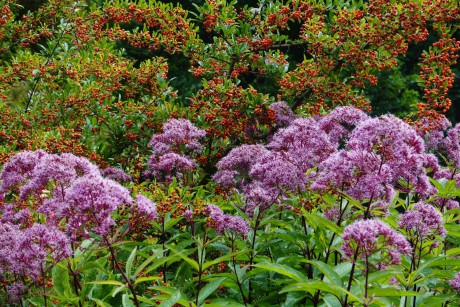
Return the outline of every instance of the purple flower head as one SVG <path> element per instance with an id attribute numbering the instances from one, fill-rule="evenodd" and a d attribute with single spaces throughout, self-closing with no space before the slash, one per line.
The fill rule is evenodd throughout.
<path id="1" fill-rule="evenodd" d="M 23 232 L 19 228 L 19 226 L 8 223 L 4 223 L 0 222 L 0 278 L 3 279 L 6 272 L 10 271 L 14 271 L 13 267 L 15 264 L 14 262 L 15 254 L 20 252 L 19 247 L 18 249 L 19 244 L 22 240 L 23 236 Z"/>
<path id="2" fill-rule="evenodd" d="M 55 227 L 39 224 L 35 224 L 30 228 L 26 229 L 17 246 L 21 252 L 16 253 L 13 259 L 15 264 L 14 266 L 15 272 L 24 276 L 30 276 L 36 280 L 41 275 L 41 271 L 49 256 L 54 264 L 63 259 L 71 256 L 70 242 L 67 236 Z"/>
<path id="3" fill-rule="evenodd" d="M 372 118 L 360 123 L 353 131 L 350 136 L 350 139 L 347 143 L 348 147 L 355 149 L 365 149 L 370 151 L 377 147 L 386 160 L 391 160 L 398 157 L 394 156 L 404 151 L 410 150 L 412 152 L 420 154 L 424 152 L 425 149 L 423 141 L 414 129 L 397 117 L 390 115 L 386 115 L 379 118 Z"/>
<path id="4" fill-rule="evenodd" d="M 361 150 L 369 152 L 379 156 L 382 166 L 384 165 L 393 172 L 392 185 L 401 179 L 413 186 L 413 192 L 427 196 L 433 193 L 434 191 L 430 184 L 426 172 L 426 167 L 434 167 L 432 156 L 425 153 L 424 142 L 414 129 L 401 120 L 391 115 L 387 115 L 379 118 L 373 118 L 365 121 L 358 125 L 355 130 L 351 133 L 347 146 L 351 150 Z"/>
<path id="5" fill-rule="evenodd" d="M 324 217 L 331 221 L 335 222 L 339 219 L 340 215 L 340 213 L 339 209 L 335 208 L 326 208 L 326 210 L 324 212 Z"/>
<path id="6" fill-rule="evenodd" d="M 246 220 L 239 216 L 233 216 L 226 214 L 226 217 L 224 218 L 224 222 L 227 223 L 226 228 L 229 231 L 241 234 L 242 236 L 246 236 L 249 232 L 250 230 L 250 226 L 248 222 Z"/>
<path id="7" fill-rule="evenodd" d="M 76 180 L 66 194 L 68 205 L 64 213 L 68 217 L 67 226 L 67 233 L 73 240 L 78 236 L 87 237 L 89 230 L 103 237 L 107 235 L 114 222 L 111 215 L 116 208 L 123 204 L 132 204 L 133 202 L 128 190 L 115 181 L 92 175 L 87 175 Z"/>
<path id="8" fill-rule="evenodd" d="M 319 165 L 317 174 L 312 183 L 311 188 L 315 190 L 342 190 L 351 196 L 361 201 L 367 199 L 383 199 L 389 202 L 394 195 L 390 183 L 393 177 L 393 170 L 386 165 L 382 163 L 380 156 L 365 150 L 353 150 L 349 151 L 341 150 L 333 154 Z"/>
<path id="9" fill-rule="evenodd" d="M 400 283 L 396 276 L 392 276 L 394 277 L 391 277 L 388 283 L 390 285 L 395 287 L 395 288 L 400 290 L 401 288 Z"/>
<path id="10" fill-rule="evenodd" d="M 61 231 L 54 227 L 38 224 L 34 224 L 31 228 L 20 229 L 18 226 L 7 223 L 0 223 L 0 278 L 2 279 L 9 274 L 16 276 L 29 277 L 37 281 L 40 276 L 42 268 L 52 265 L 71 255 L 69 240 Z"/>
<path id="11" fill-rule="evenodd" d="M 67 187 L 80 176 L 91 174 L 95 174 L 99 175 L 99 171 L 97 167 L 90 162 L 85 158 L 75 156 L 71 154 L 64 154 L 60 155 L 54 154 L 45 154 L 39 161 L 32 172 L 30 181 L 20 188 L 20 198 L 24 199 L 29 195 L 36 194 L 40 192 L 42 188 L 46 187 L 51 182 L 65 188 Z"/>
<path id="12" fill-rule="evenodd" d="M 204 147 L 197 141 L 205 136 L 205 131 L 197 128 L 188 120 L 184 119 L 170 119 L 163 124 L 163 133 L 159 134 L 153 135 L 149 144 L 156 155 L 163 155 L 171 152 L 174 150 L 179 150 L 182 145 L 188 150 L 192 152 L 199 153 Z"/>
<path id="13" fill-rule="evenodd" d="M 260 156 L 268 152 L 268 151 L 264 146 L 260 145 L 243 145 L 233 149 L 223 158 L 216 165 L 219 170 L 235 170 L 249 172 L 250 167 L 253 165 Z"/>
<path id="14" fill-rule="evenodd" d="M 406 230 L 410 234 L 412 234 L 417 237 L 422 238 L 433 235 L 437 235 L 444 236 L 446 233 L 443 220 L 441 213 L 432 206 L 428 204 L 420 203 L 414 205 L 413 209 L 408 211 L 401 215 L 400 220 L 398 226 Z"/>
<path id="15" fill-rule="evenodd" d="M 401 255 L 406 255 L 410 254 L 412 250 L 410 245 L 406 238 L 403 235 L 399 234 L 384 223 L 378 220 L 361 220 L 346 227 L 342 236 L 343 242 L 341 249 L 348 258 L 352 259 L 356 251 L 361 258 L 378 257 L 378 265 L 400 264 L 400 259 Z"/>
<path id="16" fill-rule="evenodd" d="M 328 135 L 320 128 L 315 120 L 311 118 L 302 118 L 293 121 L 289 127 L 280 130 L 274 135 L 272 140 L 266 147 L 276 152 L 284 152 L 289 156 L 289 160 L 293 162 L 302 172 L 306 172 L 309 169 L 315 166 L 321 161 L 327 158 L 331 153 L 335 151 L 335 148 L 330 141 Z"/>
<path id="17" fill-rule="evenodd" d="M 217 172 L 216 173 L 213 177 L 214 181 L 219 184 L 225 187 L 236 187 L 237 181 L 241 184 L 245 181 L 243 178 L 236 179 L 239 174 L 237 171 L 231 170 L 222 170 Z"/>
<path id="18" fill-rule="evenodd" d="M 390 163 L 396 167 L 401 166 L 404 160 L 415 155 L 420 155 L 424 154 L 425 149 L 423 141 L 413 128 L 401 120 L 391 115 L 387 115 L 379 118 L 373 118 L 365 121 L 358 125 L 355 130 L 351 133 L 347 146 L 351 149 L 358 149 L 365 150 L 370 152 L 374 151 L 382 157 L 384 163 Z"/>
<path id="19" fill-rule="evenodd" d="M 184 211 L 183 211 L 181 215 L 190 222 L 191 221 L 193 220 L 193 211 L 189 209 L 188 209 Z"/>
<path id="20" fill-rule="evenodd" d="M 445 116 L 441 115 L 438 125 L 436 129 L 432 129 L 430 124 L 433 124 L 430 120 L 426 118 L 422 118 L 421 122 L 422 126 L 418 130 L 419 135 L 424 139 L 426 148 L 428 150 L 434 150 L 436 151 L 440 149 L 441 142 L 444 137 L 444 132 L 452 126 L 452 124 Z"/>
<path id="21" fill-rule="evenodd" d="M 348 137 L 350 131 L 354 128 L 360 123 L 370 118 L 368 115 L 361 110 L 348 106 L 344 106 L 335 108 L 330 114 L 323 117 L 319 120 L 319 127 L 327 133 L 332 143 L 339 145 L 339 142 Z"/>
<path id="22" fill-rule="evenodd" d="M 81 177 L 87 175 L 93 174 L 94 175 L 100 175 L 100 173 L 99 168 L 88 160 L 87 158 L 73 155 L 74 154 L 64 153 L 60 155 L 62 157 L 63 161 L 68 167 L 73 168 L 78 176 Z"/>
<path id="23" fill-rule="evenodd" d="M 126 174 L 122 169 L 111 167 L 104 169 L 101 173 L 103 177 L 123 183 L 124 182 L 128 182 L 132 180 L 132 177 Z"/>
<path id="24" fill-rule="evenodd" d="M 9 160 L 4 166 L 0 174 L 0 194 L 6 193 L 8 191 L 12 189 L 19 184 L 23 184 L 28 181 L 37 164 L 43 156 L 47 155 L 47 153 L 43 151 L 24 151 L 13 156 Z"/>
<path id="25" fill-rule="evenodd" d="M 15 192 L 19 192 L 19 198 L 22 200 L 30 196 L 34 196 L 40 199 L 35 199 L 36 206 L 34 210 L 47 216 L 47 223 L 57 225 L 62 218 L 64 218 L 63 211 L 68 205 L 66 201 L 66 192 L 76 179 L 82 176 L 91 174 L 95 176 L 100 176 L 98 168 L 86 159 L 69 154 L 48 154 L 42 151 L 26 152 L 20 153 L 12 157 L 3 170 L 0 176 L 3 178 L 2 185 L 3 192 L 6 192 L 14 186 Z M 1 207 L 2 221 L 20 224 L 26 227 L 30 222 L 31 213 L 28 208 L 22 208 L 14 201 Z"/>
<path id="26" fill-rule="evenodd" d="M 460 273 L 457 273 L 454 279 L 450 280 L 449 283 L 454 289 L 456 292 L 460 293 Z"/>
<path id="27" fill-rule="evenodd" d="M 157 216 L 156 204 L 152 202 L 149 198 L 146 197 L 141 194 L 136 195 L 136 200 L 137 210 L 136 215 L 144 221 L 149 222 L 147 221 L 152 221 L 156 220 Z"/>
<path id="28" fill-rule="evenodd" d="M 440 143 L 440 151 L 445 154 L 451 163 L 454 168 L 460 168 L 460 124 L 457 124 L 456 126 L 448 131 L 447 135 Z"/>
<path id="29" fill-rule="evenodd" d="M 149 145 L 153 150 L 154 154 L 159 155 L 167 154 L 168 153 L 173 152 L 173 150 L 172 146 L 167 138 L 162 134 L 156 134 L 151 137 L 149 144 Z"/>
<path id="30" fill-rule="evenodd" d="M 423 166 L 424 164 L 425 170 L 429 173 L 434 174 L 434 176 L 440 171 L 440 167 L 438 159 L 435 155 L 431 154 L 425 154 L 423 155 L 424 159 Z"/>
<path id="31" fill-rule="evenodd" d="M 260 212 L 261 212 L 267 209 L 272 205 L 277 202 L 281 192 L 278 188 L 272 187 L 268 187 L 260 182 L 256 181 L 246 186 L 245 186 L 242 192 L 245 200 L 245 204 L 242 210 L 251 217 L 255 209 L 255 208 L 259 208 Z"/>
<path id="32" fill-rule="evenodd" d="M 15 282 L 5 288 L 7 289 L 7 301 L 15 303 L 19 303 L 20 299 L 24 292 L 25 291 L 24 286 L 21 282 Z"/>
<path id="33" fill-rule="evenodd" d="M 148 163 L 152 173 L 157 180 L 161 180 L 170 181 L 174 177 L 181 178 L 185 172 L 189 172 L 197 167 L 196 163 L 186 156 L 174 153 L 168 153 L 158 157 L 152 155 Z"/>
<path id="34" fill-rule="evenodd" d="M 248 177 L 251 166 L 255 164 L 260 157 L 269 152 L 263 145 L 243 145 L 233 149 L 223 158 L 216 165 L 219 170 L 213 177 L 216 182 L 227 187 L 242 187 L 250 181 Z"/>
<path id="35" fill-rule="evenodd" d="M 257 163 L 252 166 L 250 172 L 251 177 L 257 180 L 267 187 L 279 188 L 280 190 L 284 191 L 288 190 L 292 192 L 297 192 L 305 188 L 307 179 L 303 170 L 296 165 L 296 161 L 292 161 L 292 157 L 284 152 L 269 152 L 258 159 Z"/>
<path id="36" fill-rule="evenodd" d="M 0 218 L 0 222 L 5 223 L 11 223 L 17 225 L 27 225 L 31 218 L 31 214 L 29 208 L 17 210 L 18 204 L 14 203 L 11 204 L 5 204 L 1 206 L 1 212 L 2 214 Z"/>
<path id="37" fill-rule="evenodd" d="M 459 208 L 460 206 L 459 202 L 453 199 L 437 198 L 434 203 L 438 206 L 441 210 L 446 207 L 448 211 L 456 208 Z"/>
<path id="38" fill-rule="evenodd" d="M 197 165 L 192 159 L 182 153 L 198 153 L 202 150 L 203 146 L 199 143 L 199 139 L 205 136 L 205 131 L 197 129 L 189 120 L 183 119 L 169 119 L 163 126 L 163 133 L 152 136 L 150 144 L 155 154 L 150 157 L 148 164 L 150 168 L 149 173 L 159 180 L 170 181 L 174 177 L 181 178 L 184 172 L 192 171 Z"/>
<path id="39" fill-rule="evenodd" d="M 223 234 L 226 231 L 234 232 L 244 236 L 250 231 L 249 223 L 241 217 L 237 216 L 233 216 L 228 214 L 224 214 L 220 208 L 216 205 L 208 204 L 205 209 L 205 213 L 210 221 L 209 225 L 216 230 L 219 234 Z"/>
<path id="40" fill-rule="evenodd" d="M 269 106 L 269 109 L 273 110 L 275 112 L 276 116 L 276 123 L 277 125 L 282 127 L 290 125 L 291 122 L 297 118 L 299 118 L 293 112 L 291 108 L 284 101 L 280 101 L 274 103 Z"/>

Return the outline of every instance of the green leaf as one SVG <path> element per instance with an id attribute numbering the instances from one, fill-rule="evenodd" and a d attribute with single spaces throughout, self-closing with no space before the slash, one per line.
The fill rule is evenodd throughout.
<path id="1" fill-rule="evenodd" d="M 149 289 L 160 291 L 164 293 L 168 294 L 172 296 L 178 291 L 179 291 L 180 297 L 177 302 L 178 303 L 183 306 L 188 307 L 190 307 L 189 298 L 183 293 L 176 289 L 164 286 L 155 286 L 153 287 L 149 287 Z"/>
<path id="2" fill-rule="evenodd" d="M 118 281 L 110 280 L 107 280 L 103 281 L 99 281 L 87 282 L 87 284 L 93 284 L 108 285 L 123 286 L 124 284 Z"/>
<path id="3" fill-rule="evenodd" d="M 348 294 L 349 300 L 350 302 L 354 301 L 362 303 L 360 299 L 352 293 L 341 287 L 335 285 L 331 285 L 322 281 L 313 281 L 309 282 L 298 283 L 292 284 L 285 287 L 279 293 L 285 293 L 295 291 L 303 291 L 308 292 L 312 294 L 319 290 L 328 293 L 332 294 L 340 299 L 342 295 Z"/>
<path id="4" fill-rule="evenodd" d="M 419 275 L 421 275 L 422 271 L 429 267 L 436 265 L 436 261 L 437 262 L 442 259 L 448 256 L 446 255 L 441 255 L 443 256 L 436 257 L 428 260 L 422 263 L 417 270 L 412 273 L 408 279 L 408 286 L 412 286 L 414 281 L 416 280 Z"/>
<path id="5" fill-rule="evenodd" d="M 173 254 L 166 257 L 162 257 L 160 258 L 151 265 L 144 273 L 147 273 L 153 270 L 170 261 L 172 261 L 174 262 L 181 258 L 177 254 Z M 188 249 L 190 250 L 185 250 L 181 253 L 187 255 L 193 253 L 194 251 L 194 249 Z"/>
<path id="6" fill-rule="evenodd" d="M 218 264 L 227 260 L 239 254 L 241 254 L 247 250 L 241 250 L 236 252 L 228 254 L 225 255 L 217 258 L 211 261 L 209 261 L 203 264 L 203 268 L 202 269 L 203 271 L 212 266 L 213 265 Z"/>
<path id="7" fill-rule="evenodd" d="M 136 255 L 137 249 L 137 247 L 135 247 L 129 257 L 126 263 L 126 274 L 131 280 L 131 274 L 132 266 L 134 259 Z"/>
<path id="8" fill-rule="evenodd" d="M 170 297 L 170 298 L 164 301 L 160 304 L 160 307 L 171 307 L 178 302 L 181 297 L 181 294 L 179 290 L 176 290 Z"/>
<path id="9" fill-rule="evenodd" d="M 420 281 L 419 276 L 422 276 L 424 270 L 431 267 L 442 266 L 460 266 L 460 260 L 454 259 L 443 259 L 449 256 L 447 255 L 442 255 L 424 262 L 419 268 L 410 275 L 408 285 L 412 286 L 415 281 L 419 282 Z"/>
<path id="10" fill-rule="evenodd" d="M 332 231 L 338 235 L 342 235 L 343 229 L 324 217 L 314 214 L 304 214 L 305 218 L 310 224 L 311 225 L 316 225 L 317 227 L 322 226 Z"/>
<path id="11" fill-rule="evenodd" d="M 307 280 L 307 277 L 302 273 L 288 266 L 280 264 L 274 263 L 259 263 L 254 266 L 256 267 L 267 270 L 275 272 L 286 276 L 297 281 L 303 281 Z"/>
<path id="12" fill-rule="evenodd" d="M 207 284 L 201 289 L 199 294 L 198 297 L 198 305 L 199 305 L 203 304 L 205 299 L 211 294 L 215 292 L 224 280 L 226 280 L 225 276 L 220 278 L 218 278 L 211 282 Z"/>
<path id="13" fill-rule="evenodd" d="M 286 286 L 279 293 L 283 293 L 295 291 L 303 291 L 311 293 L 317 292 L 315 291 L 320 290 L 330 293 L 339 298 L 341 297 L 341 294 L 339 290 L 335 289 L 330 285 L 322 281 L 313 281 L 309 282 L 297 283 Z"/>
<path id="14" fill-rule="evenodd" d="M 161 277 L 157 276 L 150 276 L 148 277 L 143 277 L 136 279 L 134 283 L 135 285 L 141 283 L 149 281 L 160 280 L 161 280 Z"/>
<path id="15" fill-rule="evenodd" d="M 383 271 L 379 271 L 371 273 L 370 273 L 368 277 L 368 281 L 369 283 L 380 280 L 381 279 L 385 277 L 394 276 L 400 272 L 392 270 L 381 270 Z"/>
<path id="16" fill-rule="evenodd" d="M 137 277 L 145 267 L 149 265 L 152 261 L 158 258 L 158 256 L 162 255 L 163 253 L 167 251 L 168 250 L 160 250 L 149 257 L 138 267 L 134 273 L 134 277 Z"/>
<path id="17" fill-rule="evenodd" d="M 457 295 L 453 294 L 442 294 L 440 295 L 433 296 L 423 299 L 418 306 L 420 307 L 424 307 L 424 306 L 428 307 L 435 306 L 440 306 L 444 303 L 452 299 L 455 299 Z"/>
<path id="18" fill-rule="evenodd" d="M 339 263 L 334 269 L 334 270 L 340 277 L 349 276 L 350 272 L 351 272 L 352 264 L 349 262 L 342 262 L 344 263 Z"/>
<path id="19" fill-rule="evenodd" d="M 304 262 L 312 264 L 332 282 L 336 285 L 340 286 L 342 285 L 342 281 L 339 275 L 335 272 L 333 268 L 327 264 L 323 262 L 314 260 L 304 260 Z"/>
<path id="20" fill-rule="evenodd" d="M 157 303 L 142 296 L 137 296 L 138 300 L 145 303 L 149 304 L 151 306 L 155 306 L 159 305 Z"/>
<path id="21" fill-rule="evenodd" d="M 183 219 L 182 217 L 178 217 L 180 218 L 175 218 L 167 219 L 165 223 L 164 230 L 166 231 L 170 228 L 175 225 Z"/>
<path id="22" fill-rule="evenodd" d="M 70 287 L 69 278 L 69 273 L 67 269 L 60 266 L 61 265 L 57 265 L 53 267 L 52 272 L 52 279 L 55 291 L 59 296 L 68 297 L 66 296 L 73 292 L 72 291 Z"/>
<path id="23" fill-rule="evenodd" d="M 197 271 L 199 271 L 199 267 L 198 262 L 190 258 L 185 255 L 184 254 L 184 250 L 183 252 L 179 252 L 174 249 L 170 247 L 168 247 L 174 254 L 182 259 L 188 263 Z"/>
<path id="24" fill-rule="evenodd" d="M 97 306 L 102 307 L 112 307 L 111 305 L 107 303 L 102 301 L 102 300 L 94 298 L 91 298 L 91 300 L 95 302 Z"/>
<path id="25" fill-rule="evenodd" d="M 459 238 L 460 238 L 460 231 L 458 225 L 450 225 L 446 224 L 444 226 L 447 232 L 447 235 L 452 237 Z"/>
<path id="26" fill-rule="evenodd" d="M 447 250 L 446 254 L 449 255 L 456 255 L 460 254 L 460 247 L 456 247 L 458 248 L 454 248 Z"/>
<path id="27" fill-rule="evenodd" d="M 389 288 L 373 288 L 369 289 L 370 296 L 371 295 L 379 297 L 390 297 L 394 296 L 396 297 L 413 296 L 422 296 L 423 294 L 418 292 L 401 290 L 397 289 Z"/>
<path id="28" fill-rule="evenodd" d="M 327 295 L 323 297 L 323 301 L 325 302 L 326 306 L 330 307 L 334 307 L 342 305 L 341 304 L 337 297 L 333 296 L 335 295 L 328 294 Z"/>
<path id="29" fill-rule="evenodd" d="M 134 306 L 133 302 L 129 299 L 129 295 L 127 293 L 122 296 L 122 301 L 123 307 L 134 307 Z"/>
<path id="30" fill-rule="evenodd" d="M 114 289 L 112 293 L 112 297 L 114 297 L 120 292 L 124 290 L 127 290 L 128 289 L 126 285 L 124 284 Z"/>
<path id="31" fill-rule="evenodd" d="M 99 270 L 100 271 L 105 273 L 107 270 L 104 266 L 97 262 L 93 261 L 89 261 L 82 266 L 82 270 L 85 271 L 94 268 Z"/>
<path id="32" fill-rule="evenodd" d="M 245 305 L 233 300 L 229 299 L 215 299 L 211 300 L 209 300 L 211 301 L 204 306 L 209 307 L 220 307 L 224 306 L 237 307 L 244 307 Z"/>

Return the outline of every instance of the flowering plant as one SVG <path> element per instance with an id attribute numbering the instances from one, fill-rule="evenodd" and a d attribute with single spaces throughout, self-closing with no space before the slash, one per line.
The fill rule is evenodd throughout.
<path id="1" fill-rule="evenodd" d="M 458 40 L 459 9 L 457 1 L 375 0 L 366 1 L 204 0 L 200 1 L 112 0 L 0 0 L 0 221 L 0 302 L 13 306 L 208 306 L 446 306 L 459 304 L 460 124 L 454 125 L 443 114 L 449 110 L 457 87 L 454 72 L 460 46 Z M 390 109 L 401 103 L 396 115 L 370 113 L 371 105 L 375 110 Z"/>

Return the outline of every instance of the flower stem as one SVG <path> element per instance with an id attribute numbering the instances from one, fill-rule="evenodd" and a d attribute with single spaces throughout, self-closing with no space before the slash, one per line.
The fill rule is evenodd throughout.
<path id="1" fill-rule="evenodd" d="M 365 290 L 364 297 L 367 302 L 368 294 L 368 284 L 369 268 L 369 264 L 368 257 L 366 254 L 365 261 L 366 272 L 365 275 Z"/>
<path id="2" fill-rule="evenodd" d="M 74 281 L 74 286 L 75 292 L 78 297 L 80 296 L 81 284 L 79 281 L 78 276 L 78 272 L 72 270 L 71 265 L 69 260 L 68 264 L 68 268 L 73 277 Z M 80 297 L 78 303 L 79 303 L 79 307 L 82 307 L 82 303 L 80 299 Z"/>
<path id="3" fill-rule="evenodd" d="M 42 266 L 41 269 L 41 270 L 43 282 L 43 291 L 44 305 L 45 307 L 49 306 L 47 304 L 47 300 L 46 287 L 45 274 Z"/>
<path id="4" fill-rule="evenodd" d="M 196 296 L 195 303 L 198 307 L 199 296 L 201 289 L 202 284 L 203 266 L 205 256 L 206 240 L 206 231 L 204 234 L 202 246 L 198 247 L 202 249 L 201 250 L 198 254 L 198 279 Z"/>
<path id="5" fill-rule="evenodd" d="M 107 245 L 112 256 L 112 258 L 117 268 L 122 275 L 131 292 L 132 293 L 135 306 L 138 307 L 140 306 L 134 287 L 134 286 L 129 278 L 125 273 L 123 269 L 117 259 L 116 256 L 115 252 L 111 244 L 106 237 L 105 239 L 104 237 L 105 242 Z"/>
<path id="6" fill-rule="evenodd" d="M 353 261 L 351 270 L 347 287 L 347 291 L 350 292 L 352 282 L 357 260 L 358 258 L 358 246 L 357 246 L 355 251 Z M 344 301 L 342 305 L 344 307 L 348 306 L 347 305 L 348 298 L 348 294 L 346 294 Z"/>
<path id="7" fill-rule="evenodd" d="M 249 259 L 249 270 L 251 270 L 253 265 L 253 261 L 255 256 L 255 247 L 257 230 L 259 226 L 260 218 L 260 211 L 259 211 L 256 217 L 255 223 L 253 231 L 253 235 L 252 239 L 251 248 Z M 248 301 L 250 305 L 252 302 L 252 286 L 251 279 L 249 279 L 248 284 Z"/>
<path id="8" fill-rule="evenodd" d="M 236 280 L 237 285 L 241 294 L 241 295 L 243 302 L 244 305 L 247 306 L 247 304 L 245 296 L 243 291 L 241 281 L 240 283 L 236 267 L 236 261 L 235 256 L 232 256 L 232 261 L 235 274 Z M 234 246 L 235 240 L 235 238 L 232 234 L 231 243 L 231 253 L 233 253 L 235 249 L 235 244 Z"/>

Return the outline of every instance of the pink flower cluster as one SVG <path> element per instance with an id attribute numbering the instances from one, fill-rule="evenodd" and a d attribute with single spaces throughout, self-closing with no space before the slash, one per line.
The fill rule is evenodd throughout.
<path id="1" fill-rule="evenodd" d="M 185 172 L 189 172 L 198 166 L 188 154 L 196 154 L 200 152 L 203 147 L 198 141 L 205 136 L 205 131 L 197 128 L 188 120 L 184 119 L 169 119 L 163 126 L 163 133 L 153 135 L 149 144 L 154 153 L 150 158 L 148 165 L 150 169 L 145 173 L 160 181 L 171 181 L 174 177 L 181 178 Z"/>
<path id="2" fill-rule="evenodd" d="M 449 283 L 454 289 L 456 292 L 460 293 L 460 273 L 457 273 L 454 279 L 450 280 Z"/>
<path id="3" fill-rule="evenodd" d="M 30 278 L 35 281 L 39 281 L 43 271 L 48 268 L 44 265 L 51 262 L 54 264 L 71 255 L 70 245 L 70 241 L 65 234 L 54 226 L 47 225 L 35 224 L 28 228 L 22 229 L 17 225 L 0 222 L 0 281 L 6 283 L 12 279 L 16 281 L 8 286 L 8 299 L 14 301 L 19 298 L 24 289 L 22 278 Z"/>
<path id="4" fill-rule="evenodd" d="M 216 230 L 220 235 L 227 231 L 237 233 L 244 236 L 250 231 L 249 223 L 241 217 L 237 216 L 233 216 L 228 214 L 224 214 L 222 210 L 216 205 L 208 204 L 205 209 L 205 212 L 209 219 L 209 225 L 216 229 Z"/>
<path id="5" fill-rule="evenodd" d="M 103 177 L 123 183 L 124 182 L 128 182 L 132 180 L 132 177 L 128 175 L 121 169 L 112 167 L 109 167 L 101 171 L 101 173 Z"/>
<path id="6" fill-rule="evenodd" d="M 9 286 L 12 300 L 15 293 L 19 295 L 23 288 L 20 277 L 38 279 L 48 267 L 65 258 L 71 256 L 71 243 L 77 246 L 82 239 L 87 238 L 93 233 L 104 238 L 108 235 L 114 223 L 112 214 L 119 206 L 133 204 L 129 190 L 113 180 L 103 177 L 97 166 L 86 159 L 69 154 L 49 154 L 43 151 L 17 153 L 5 164 L 0 174 L 0 278 L 4 281 L 13 276 L 17 281 Z M 156 206 L 143 196 L 137 196 L 137 213 L 149 220 L 156 219 Z M 121 170 L 109 169 L 104 172 L 105 176 L 123 180 L 129 178 Z"/>
<path id="7" fill-rule="evenodd" d="M 379 254 L 378 264 L 381 268 L 391 264 L 400 264 L 401 255 L 407 255 L 411 253 L 412 249 L 409 243 L 405 237 L 394 230 L 384 223 L 378 220 L 361 220 L 346 227 L 342 236 L 343 242 L 341 249 L 348 258 L 352 258 L 356 253 L 362 258 L 367 258 Z"/>
<path id="8" fill-rule="evenodd" d="M 312 118 L 297 118 L 285 110 L 285 105 L 275 106 L 291 120 L 283 118 L 282 123 L 285 127 L 278 130 L 267 145 L 243 145 L 234 149 L 217 164 L 218 171 L 213 177 L 216 182 L 226 187 L 235 189 L 243 195 L 247 203 L 242 207 L 248 213 L 253 212 L 255 205 L 263 209 L 276 202 L 279 197 L 312 189 L 322 193 L 327 192 L 335 193 L 342 191 L 360 201 L 372 201 L 371 208 L 378 208 L 378 212 L 385 212 L 398 190 L 408 193 L 417 193 L 424 200 L 435 194 L 436 190 L 429 181 L 428 172 L 442 178 L 447 176 L 440 167 L 436 156 L 427 152 L 424 140 L 417 131 L 401 120 L 389 114 L 378 118 L 371 118 L 360 110 L 350 107 L 339 107 L 328 115 Z M 438 144 L 445 144 L 443 148 L 454 148 L 445 140 L 440 140 Z"/>
<path id="9" fill-rule="evenodd" d="M 70 239 L 75 240 L 80 237 L 87 237 L 90 231 L 101 236 L 106 236 L 114 222 L 111 216 L 112 212 L 120 205 L 134 203 L 127 189 L 111 179 L 102 177 L 101 173 L 97 167 L 86 159 L 69 154 L 48 154 L 42 151 L 22 152 L 12 157 L 4 166 L 0 176 L 0 194 L 5 195 L 18 195 L 18 198 L 10 197 L 11 201 L 5 203 L 1 208 L 1 222 L 17 224 L 26 227 L 29 217 L 34 213 L 18 203 L 27 199 L 34 203 L 34 211 L 47 217 L 44 224 L 57 227 L 64 218 L 66 222 L 65 232 Z M 121 170 L 116 172 L 112 171 L 106 174 L 116 174 L 119 178 Z"/>
<path id="10" fill-rule="evenodd" d="M 414 205 L 412 209 L 407 211 L 400 216 L 399 227 L 406 230 L 410 235 L 414 235 L 420 239 L 424 238 L 428 236 L 433 236 L 435 235 L 444 236 L 446 233 L 442 216 L 440 212 L 432 205 L 421 203 L 417 203 L 419 204 Z"/>

